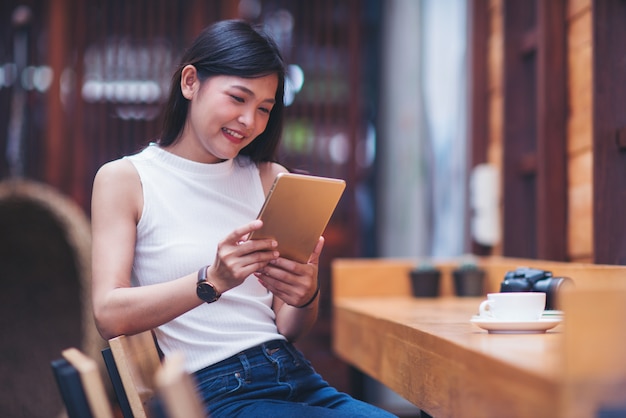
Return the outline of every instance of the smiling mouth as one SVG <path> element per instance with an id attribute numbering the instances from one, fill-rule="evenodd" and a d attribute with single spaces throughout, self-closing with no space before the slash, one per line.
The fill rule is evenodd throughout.
<path id="1" fill-rule="evenodd" d="M 232 137 L 239 140 L 243 140 L 244 138 L 244 136 L 237 132 L 227 128 L 222 128 L 223 132 Z"/>

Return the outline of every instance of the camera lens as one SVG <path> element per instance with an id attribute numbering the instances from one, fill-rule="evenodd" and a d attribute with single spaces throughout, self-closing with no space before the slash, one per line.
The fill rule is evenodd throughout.
<path id="1" fill-rule="evenodd" d="M 534 285 L 533 291 L 546 293 L 546 310 L 552 310 L 557 309 L 557 295 L 560 290 L 566 286 L 572 286 L 573 282 L 570 278 L 566 277 L 552 277 L 546 279 L 537 281 Z"/>

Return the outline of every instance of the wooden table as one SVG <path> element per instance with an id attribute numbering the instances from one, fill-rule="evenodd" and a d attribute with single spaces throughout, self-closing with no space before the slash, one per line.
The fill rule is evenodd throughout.
<path id="1" fill-rule="evenodd" d="M 334 291 L 333 348 L 338 356 L 384 384 L 434 417 L 597 417 L 599 411 L 624 407 L 626 394 L 626 287 L 594 289 L 588 284 L 580 285 L 585 290 L 572 291 L 561 301 L 567 317 L 564 323 L 542 334 L 490 334 L 470 322 L 482 298 L 462 298 L 446 295 L 436 298 L 414 298 L 406 293 L 406 277 L 397 274 L 403 271 L 397 263 L 369 261 L 355 265 L 338 262 L 333 268 Z M 614 324 L 605 326 L 607 320 Z"/>
<path id="2" fill-rule="evenodd" d="M 466 411 L 483 411 L 480 416 L 538 416 L 555 417 L 554 409 L 560 363 L 557 355 L 562 344 L 562 335 L 557 331 L 550 331 L 544 334 L 530 334 L 516 335 L 490 334 L 469 322 L 482 298 L 454 298 L 420 299 L 407 296 L 375 298 L 342 298 L 335 303 L 333 345 L 337 355 L 356 365 L 366 373 L 375 377 L 433 416 L 472 416 Z M 539 410 L 543 410 L 545 415 L 532 415 Z"/>

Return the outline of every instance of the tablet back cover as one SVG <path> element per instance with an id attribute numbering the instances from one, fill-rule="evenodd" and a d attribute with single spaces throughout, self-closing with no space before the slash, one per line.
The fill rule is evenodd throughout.
<path id="1" fill-rule="evenodd" d="M 250 239 L 273 238 L 278 242 L 278 250 L 282 257 L 294 260 L 303 263 L 307 262 L 319 239 L 326 227 L 345 189 L 345 180 L 290 173 L 281 173 L 277 177 L 258 216 L 264 223 L 263 227 L 251 235 Z"/>

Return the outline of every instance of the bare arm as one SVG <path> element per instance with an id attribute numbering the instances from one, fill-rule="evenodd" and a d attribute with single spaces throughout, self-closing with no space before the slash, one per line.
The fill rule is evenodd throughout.
<path id="1" fill-rule="evenodd" d="M 201 303 L 198 298 L 194 300 L 192 275 L 168 283 L 140 288 L 131 288 L 130 280 L 136 237 L 136 227 L 143 204 L 141 186 L 138 175 L 130 162 L 123 160 L 118 160 L 105 165 L 97 173 L 94 182 L 92 198 L 92 240 L 93 302 L 96 325 L 104 338 L 110 338 L 122 334 L 131 334 L 153 328 L 166 322 Z"/>
<path id="2" fill-rule="evenodd" d="M 119 160 L 107 164 L 100 169 L 94 181 L 92 201 L 92 253 L 93 307 L 96 324 L 101 335 L 106 339 L 123 334 L 132 334 L 154 328 L 167 322 L 203 303 L 195 294 L 196 272 L 171 281 L 149 286 L 131 287 L 131 275 L 136 237 L 136 228 L 143 205 L 141 185 L 138 175 L 131 163 L 125 160 Z M 240 284 L 247 276 L 260 269 L 277 256 L 273 250 L 276 244 L 268 240 L 249 241 L 244 245 L 236 245 L 241 239 L 261 226 L 260 221 L 254 221 L 235 230 L 218 245 L 218 255 L 207 255 L 207 264 L 213 264 L 207 271 L 207 277 L 222 293 Z"/>

